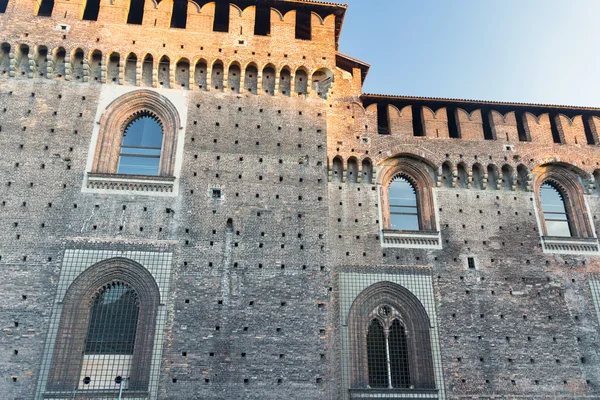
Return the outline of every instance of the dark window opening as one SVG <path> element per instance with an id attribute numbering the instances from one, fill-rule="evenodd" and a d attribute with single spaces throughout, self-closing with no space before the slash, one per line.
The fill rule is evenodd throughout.
<path id="1" fill-rule="evenodd" d="M 553 142 L 557 144 L 564 144 L 561 133 L 559 130 L 559 127 L 557 121 L 559 117 L 557 116 L 559 115 L 551 115 L 550 118 L 552 135 L 553 139 Z"/>
<path id="2" fill-rule="evenodd" d="M 594 136 L 594 134 L 592 128 L 592 117 L 583 117 L 584 129 L 587 142 L 588 145 L 593 145 L 597 144 L 596 141 L 597 140 Z"/>
<path id="3" fill-rule="evenodd" d="M 263 5 L 257 5 L 256 12 L 255 20 L 254 35 L 268 36 L 271 32 L 271 10 L 269 6 Z"/>
<path id="4" fill-rule="evenodd" d="M 546 227 L 546 233 L 549 236 L 564 237 L 571 237 L 572 235 L 569 223 L 569 218 L 566 209 L 563 195 L 556 186 L 551 183 L 545 182 L 540 189 L 540 201 L 542 206 L 542 210 Z"/>
<path id="5" fill-rule="evenodd" d="M 412 114 L 413 132 L 414 136 L 416 136 L 420 137 L 425 136 L 424 131 L 424 125 L 423 120 L 422 107 L 418 106 L 412 106 Z"/>
<path id="6" fill-rule="evenodd" d="M 461 138 L 460 127 L 458 123 L 457 113 L 457 109 L 455 108 L 447 108 L 448 127 L 449 131 L 449 137 L 452 138 Z"/>
<path id="7" fill-rule="evenodd" d="M 496 140 L 494 132 L 492 128 L 492 122 L 493 120 L 491 114 L 491 110 L 487 109 L 482 109 L 481 111 L 484 135 L 484 139 L 487 140 Z"/>
<path id="8" fill-rule="evenodd" d="M 0 13 L 5 13 L 7 8 L 8 2 L 8 0 L 0 0 Z"/>
<path id="9" fill-rule="evenodd" d="M 217 1 L 215 4 L 215 13 L 214 20 L 213 31 L 218 32 L 228 32 L 229 30 L 230 7 L 229 2 Z"/>
<path id="10" fill-rule="evenodd" d="M 521 111 L 517 111 L 515 114 L 517 126 L 519 141 L 527 142 L 531 140 L 530 136 L 528 132 L 527 122 L 526 118 L 525 113 Z"/>
<path id="11" fill-rule="evenodd" d="M 373 319 L 370 324 L 367 334 L 367 358 L 369 381 L 370 388 L 410 388 L 411 384 L 410 379 L 409 361 L 407 337 L 405 329 L 397 319 L 392 322 L 391 326 L 386 330 L 378 319 Z M 380 314 L 384 310 L 388 310 L 391 314 L 391 307 L 383 305 L 379 309 Z"/>
<path id="12" fill-rule="evenodd" d="M 94 297 L 86 339 L 85 350 L 85 355 L 133 355 L 139 309 L 137 296 L 134 290 L 122 283 L 113 283 L 104 288 Z"/>
<path id="13" fill-rule="evenodd" d="M 392 229 L 397 230 L 418 231 L 420 227 L 419 224 L 419 218 L 417 198 L 416 192 L 414 186 L 405 178 L 401 176 L 396 176 L 389 185 L 388 194 L 390 213 L 390 224 Z"/>
<path id="14" fill-rule="evenodd" d="M 312 37 L 311 32 L 312 29 L 311 24 L 311 18 L 312 20 L 311 12 L 307 10 L 297 10 L 296 17 L 295 38 L 302 40 L 311 40 Z"/>
<path id="15" fill-rule="evenodd" d="M 128 24 L 142 24 L 145 4 L 145 0 L 130 0 L 130 6 L 127 21 Z"/>
<path id="16" fill-rule="evenodd" d="M 85 7 L 82 19 L 85 20 L 96 21 L 98 17 L 100 6 L 100 0 L 87 0 L 85 4 Z"/>
<path id="17" fill-rule="evenodd" d="M 212 188 L 212 198 L 215 199 L 220 199 L 221 197 L 221 189 Z"/>
<path id="18" fill-rule="evenodd" d="M 390 329 L 388 337 L 389 345 L 389 351 L 391 379 L 391 386 L 394 388 L 410 388 L 410 376 L 407 339 L 405 329 L 398 320 L 394 320 Z"/>
<path id="19" fill-rule="evenodd" d="M 53 10 L 54 4 L 54 0 L 42 0 L 42 1 L 38 10 L 38 16 L 47 16 L 47 17 L 51 16 Z"/>
<path id="20" fill-rule="evenodd" d="M 179 28 L 183 29 L 186 28 L 187 18 L 187 10 L 188 4 L 187 0 L 174 0 L 173 6 L 170 27 L 173 28 Z"/>
<path id="21" fill-rule="evenodd" d="M 162 128 L 156 118 L 149 114 L 142 114 L 129 123 L 124 132 L 121 147 L 118 166 L 117 173 L 122 174 L 144 175 L 157 176 L 159 172 L 160 158 L 163 139 L 163 135 Z"/>
<path id="22" fill-rule="evenodd" d="M 387 369 L 386 340 L 383 326 L 379 321 L 375 319 L 370 324 L 367 335 L 367 356 L 368 362 L 369 384 L 371 388 L 388 388 Z"/>
<path id="23" fill-rule="evenodd" d="M 389 124 L 389 120 L 388 105 L 384 103 L 377 103 L 377 117 L 378 133 L 386 135 L 390 133 Z"/>
<path id="24" fill-rule="evenodd" d="M 474 257 L 468 257 L 467 260 L 468 264 L 468 268 L 471 269 L 476 269 L 476 266 Z"/>

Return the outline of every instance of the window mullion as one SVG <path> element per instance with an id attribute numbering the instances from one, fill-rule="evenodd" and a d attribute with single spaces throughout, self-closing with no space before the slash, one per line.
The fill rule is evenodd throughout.
<path id="1" fill-rule="evenodd" d="M 389 342 L 389 334 L 390 330 L 388 326 L 387 328 L 384 329 L 385 340 L 386 354 L 386 363 L 388 382 L 388 388 L 391 389 L 393 388 L 392 384 L 391 365 L 390 351 Z"/>

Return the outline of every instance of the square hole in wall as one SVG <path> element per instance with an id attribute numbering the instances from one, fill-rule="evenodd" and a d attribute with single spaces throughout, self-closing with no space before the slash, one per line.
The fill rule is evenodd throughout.
<path id="1" fill-rule="evenodd" d="M 221 199 L 222 193 L 220 188 L 212 188 L 211 191 L 211 195 L 213 199 Z"/>

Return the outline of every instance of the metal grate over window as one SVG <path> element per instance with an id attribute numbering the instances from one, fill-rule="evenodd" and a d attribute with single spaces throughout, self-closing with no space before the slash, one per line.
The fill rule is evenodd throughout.
<path id="1" fill-rule="evenodd" d="M 389 305 L 384 305 L 379 307 L 377 311 L 378 317 L 371 320 L 368 328 L 366 341 L 369 382 L 370 388 L 411 388 L 408 347 L 406 333 L 404 327 L 398 319 L 393 316 L 397 314 Z"/>
<path id="2" fill-rule="evenodd" d="M 79 389 L 101 390 L 112 389 L 120 389 L 122 381 L 125 388 L 131 367 L 131 363 L 134 350 L 139 310 L 139 304 L 136 292 L 127 285 L 121 282 L 114 282 L 104 287 L 93 297 L 90 317 L 85 344 L 84 358 L 81 370 Z"/>

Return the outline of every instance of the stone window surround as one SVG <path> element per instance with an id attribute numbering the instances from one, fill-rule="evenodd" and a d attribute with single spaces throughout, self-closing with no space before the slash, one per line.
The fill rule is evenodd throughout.
<path id="1" fill-rule="evenodd" d="M 92 193 L 123 194 L 129 195 L 134 194 L 167 197 L 178 196 L 179 178 L 183 154 L 185 127 L 182 122 L 187 120 L 187 96 L 185 92 L 159 89 L 143 89 L 120 86 L 103 86 L 99 100 L 96 121 L 88 155 L 88 159 L 81 192 Z M 158 118 L 163 129 L 163 142 L 158 176 L 147 176 L 116 174 L 118 163 L 123 130 L 131 119 L 146 111 Z"/>
<path id="2" fill-rule="evenodd" d="M 63 301 L 63 308 L 55 344 L 46 392 L 61 391 L 73 391 L 77 389 L 82 361 L 87 329 L 82 330 L 82 320 L 89 321 L 93 297 L 99 288 L 114 281 L 127 282 L 138 294 L 140 305 L 132 364 L 128 385 L 131 391 L 143 396 L 147 396 L 153 352 L 155 327 L 158 308 L 160 301 L 160 291 L 152 275 L 142 266 L 131 260 L 117 257 L 99 262 L 82 273 L 68 288 Z"/>
<path id="3" fill-rule="evenodd" d="M 372 310 L 382 305 L 389 305 L 398 312 L 406 330 L 409 358 L 411 386 L 417 389 L 436 390 L 429 328 L 430 324 L 427 312 L 421 303 L 411 292 L 399 285 L 391 282 L 381 282 L 370 286 L 361 293 L 354 301 L 348 317 L 350 348 L 350 380 L 351 388 L 366 388 L 368 384 L 367 347 L 366 339 L 368 327 L 372 319 Z"/>
<path id="4" fill-rule="evenodd" d="M 378 179 L 379 195 L 380 233 L 382 247 L 415 248 L 442 249 L 441 236 L 437 222 L 436 207 L 434 193 L 434 180 L 428 172 L 425 163 L 409 156 L 398 156 L 382 166 Z M 391 229 L 390 212 L 388 194 L 389 185 L 396 176 L 401 176 L 408 180 L 414 187 L 417 199 L 418 218 L 420 231 L 400 231 Z"/>

